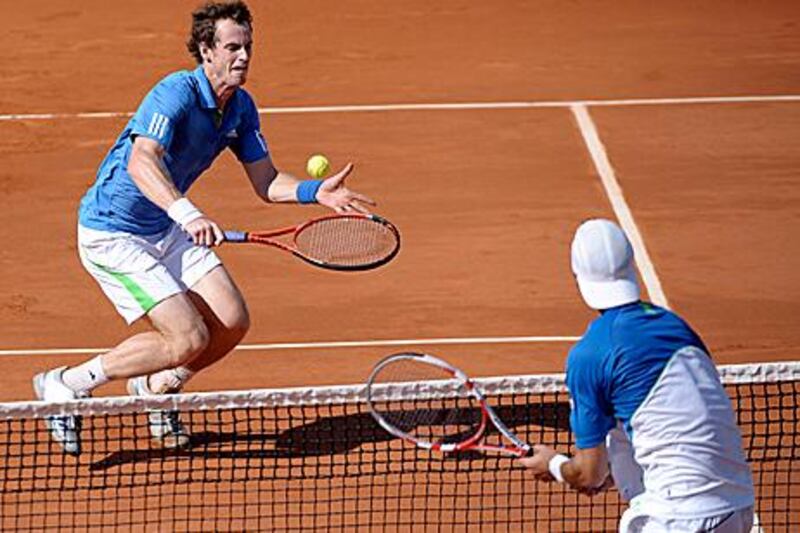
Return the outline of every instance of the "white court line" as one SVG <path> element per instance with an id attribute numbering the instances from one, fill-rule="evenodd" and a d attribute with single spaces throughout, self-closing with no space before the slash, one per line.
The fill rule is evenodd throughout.
<path id="1" fill-rule="evenodd" d="M 753 525 L 751 529 L 750 533 L 764 533 L 764 529 L 761 527 L 759 518 L 757 513 L 754 513 L 754 518 Z"/>
<path id="2" fill-rule="evenodd" d="M 586 106 L 582 105 L 571 106 L 572 111 L 605 189 L 614 211 L 622 227 L 632 244 L 637 265 L 652 302 L 662 307 L 669 308 L 669 304 L 632 214 L 627 204 L 613 168 L 609 160 L 604 146 Z"/>
<path id="3" fill-rule="evenodd" d="M 562 343 L 578 341 L 581 337 L 575 336 L 519 336 L 515 337 L 486 337 L 452 338 L 408 339 L 376 340 L 366 341 L 340 341 L 297 343 L 246 344 L 237 346 L 234 350 L 244 351 L 291 350 L 317 348 L 348 348 L 391 346 L 440 345 L 455 344 L 499 344 L 522 343 Z M 27 355 L 57 355 L 94 354 L 106 352 L 111 348 L 51 348 L 49 349 L 16 349 L 0 350 L 0 356 Z"/>
<path id="4" fill-rule="evenodd" d="M 800 95 L 754 95 L 748 96 L 687 97 L 683 98 L 646 98 L 597 100 L 551 101 L 483 102 L 448 103 L 408 103 L 361 105 L 299 106 L 289 107 L 267 107 L 258 109 L 259 114 L 292 114 L 315 113 L 370 112 L 460 110 L 520 109 L 541 108 L 572 108 L 576 106 L 592 107 L 597 106 L 609 106 L 613 107 L 632 106 L 751 103 L 790 102 L 800 102 Z M 79 112 L 77 113 L 34 113 L 0 114 L 0 121 L 45 120 L 76 119 L 127 118 L 132 116 L 133 112 Z"/>
<path id="5" fill-rule="evenodd" d="M 611 107 L 673 105 L 790 102 L 800 102 L 800 95 L 768 95 L 759 96 L 702 97 L 557 101 L 487 102 L 455 103 L 356 105 L 275 107 L 258 108 L 259 114 L 296 114 L 360 112 L 424 111 L 554 108 L 569 108 L 575 116 L 584 138 L 618 219 L 631 240 L 636 254 L 638 266 L 651 299 L 655 303 L 664 307 L 670 307 L 640 234 L 625 200 L 603 145 L 588 111 L 588 107 L 604 106 Z M 550 342 L 574 342 L 580 337 L 522 337 L 451 339 L 433 339 L 264 344 L 240 345 L 234 350 L 245 351 L 256 351 L 282 349 L 327 348 L 414 345 Z M 133 112 L 82 112 L 70 113 L 0 114 L 0 121 L 126 118 L 133 116 Z M 36 349 L 0 350 L 0 355 L 55 355 L 103 353 L 109 348 L 67 348 L 63 349 Z M 756 514 L 752 533 L 763 533 Z"/>

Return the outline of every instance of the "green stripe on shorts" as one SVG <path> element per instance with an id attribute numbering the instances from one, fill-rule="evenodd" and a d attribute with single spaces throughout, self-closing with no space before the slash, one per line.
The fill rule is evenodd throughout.
<path id="1" fill-rule="evenodd" d="M 123 285 L 142 308 L 144 312 L 147 312 L 154 307 L 157 303 L 145 290 L 129 277 L 124 274 L 116 272 L 96 263 L 92 262 L 92 264 L 113 277 Z"/>

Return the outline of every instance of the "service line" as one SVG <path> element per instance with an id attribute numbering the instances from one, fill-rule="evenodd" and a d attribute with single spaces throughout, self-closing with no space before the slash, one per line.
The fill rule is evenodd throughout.
<path id="1" fill-rule="evenodd" d="M 298 114 L 366 112 L 425 111 L 521 109 L 540 108 L 572 108 L 576 106 L 592 107 L 599 106 L 617 107 L 636 106 L 719 104 L 800 102 L 800 95 L 742 95 L 740 96 L 718 96 L 663 98 L 604 99 L 563 101 L 558 100 L 546 101 L 473 102 L 451 103 L 410 103 L 335 105 L 313 106 L 266 107 L 258 109 L 259 114 Z M 93 119 L 128 118 L 132 116 L 133 112 L 79 112 L 75 113 L 24 113 L 0 114 L 0 121 L 47 121 L 71 119 Z"/>
<path id="2" fill-rule="evenodd" d="M 340 341 L 289 343 L 252 344 L 243 344 L 236 347 L 234 351 L 257 351 L 311 349 L 356 348 L 365 347 L 390 346 L 446 345 L 451 344 L 459 345 L 480 344 L 503 344 L 568 343 L 578 341 L 580 336 L 514 336 L 510 337 L 479 337 L 455 338 L 401 339 L 353 341 Z M 102 353 L 110 350 L 110 348 L 50 348 L 46 349 L 12 349 L 0 350 L 0 356 L 31 355 L 60 355 L 93 354 Z"/>

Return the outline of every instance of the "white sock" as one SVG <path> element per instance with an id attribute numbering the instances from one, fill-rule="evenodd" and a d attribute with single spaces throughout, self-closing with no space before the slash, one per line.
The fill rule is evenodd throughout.
<path id="1" fill-rule="evenodd" d="M 154 394 L 162 394 L 180 391 L 184 386 L 195 373 L 182 365 L 173 369 L 166 369 L 149 376 L 148 381 L 148 386 Z"/>
<path id="2" fill-rule="evenodd" d="M 101 356 L 98 356 L 77 366 L 69 368 L 62 373 L 62 382 L 69 388 L 79 394 L 88 394 L 95 388 L 108 382 L 109 380 L 104 371 L 101 360 Z"/>

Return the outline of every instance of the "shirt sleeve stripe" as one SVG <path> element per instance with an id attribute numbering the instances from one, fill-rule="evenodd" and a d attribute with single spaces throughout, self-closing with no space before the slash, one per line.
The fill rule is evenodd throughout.
<path id="1" fill-rule="evenodd" d="M 263 150 L 265 154 L 268 154 L 269 152 L 264 138 L 260 131 L 256 131 L 256 137 Z"/>
<path id="2" fill-rule="evenodd" d="M 164 137 L 169 120 L 165 115 L 155 112 L 153 116 L 147 130 L 148 134 L 153 135 L 159 139 L 161 139 Z"/>
<path id="3" fill-rule="evenodd" d="M 164 137 L 168 123 L 169 123 L 169 118 L 165 116 L 162 116 L 163 121 L 162 119 L 157 135 L 160 140 Z"/>
<path id="4" fill-rule="evenodd" d="M 155 124 L 159 116 L 159 114 L 158 113 L 154 113 L 151 119 L 149 126 L 148 125 L 147 131 L 149 134 L 153 134 Z"/>
<path id="5" fill-rule="evenodd" d="M 162 115 L 158 113 L 154 113 L 153 116 L 153 122 L 152 120 L 150 126 L 148 129 L 148 133 L 154 136 L 156 132 L 161 120 Z"/>

